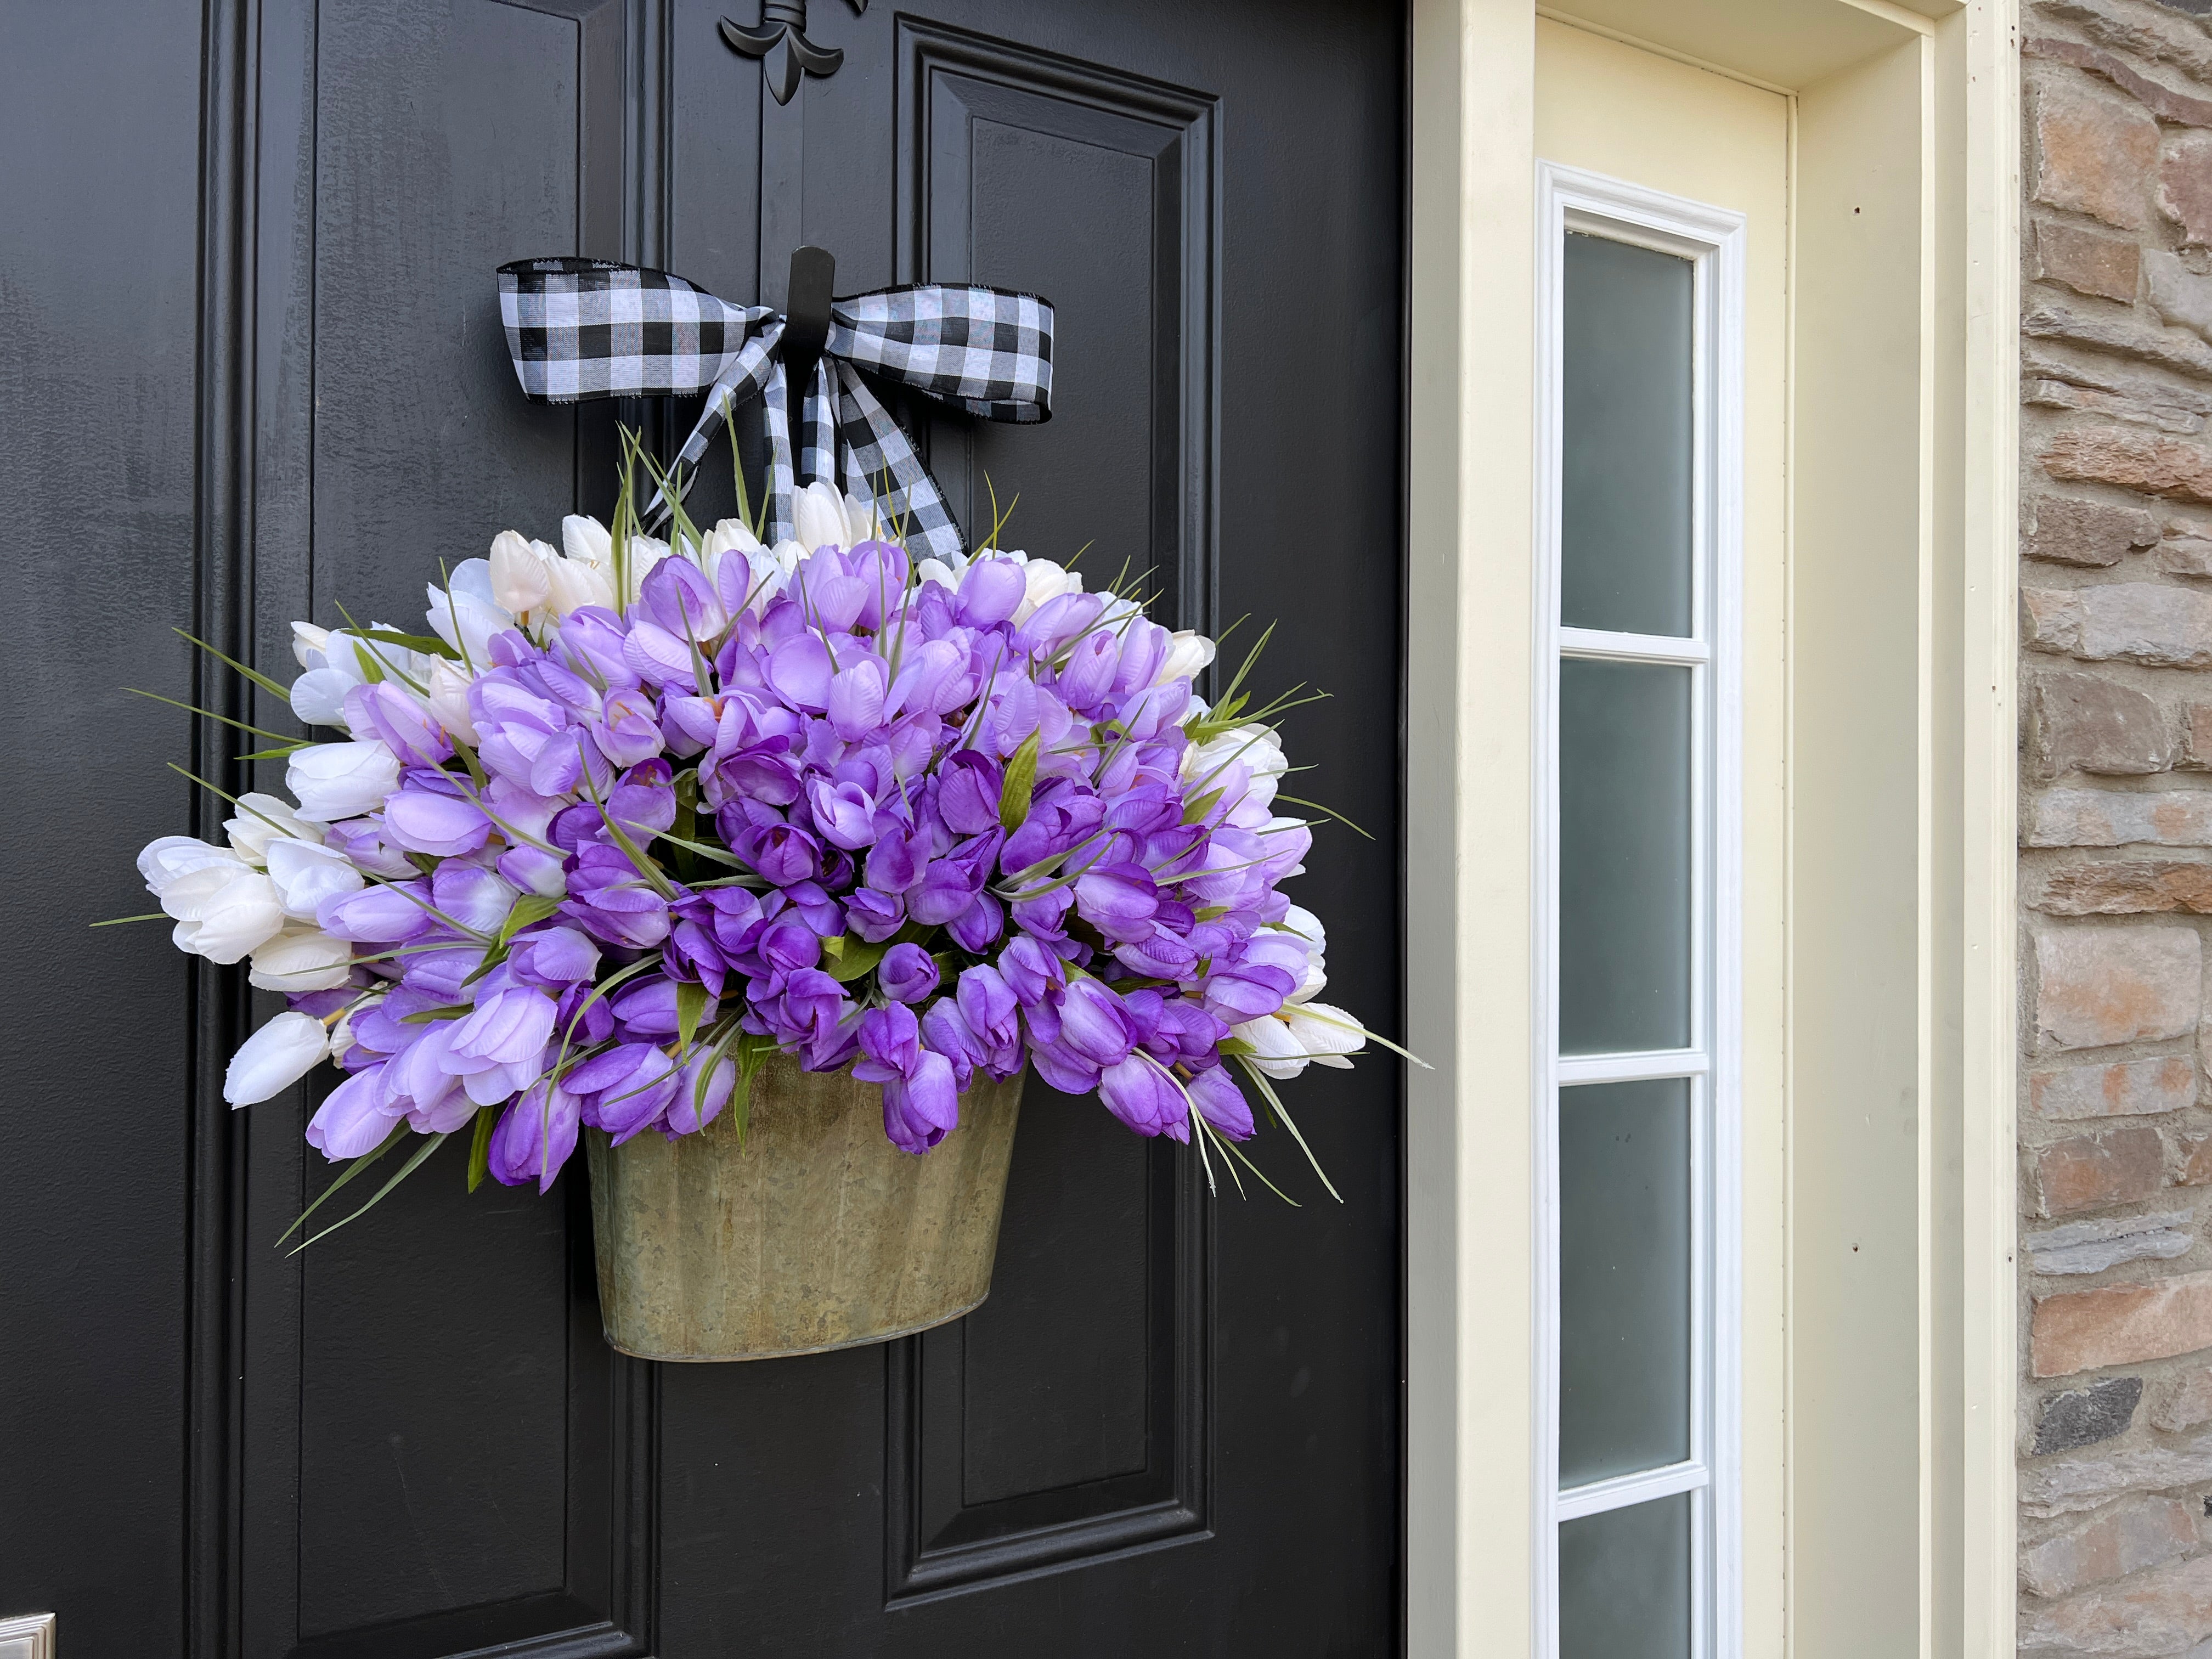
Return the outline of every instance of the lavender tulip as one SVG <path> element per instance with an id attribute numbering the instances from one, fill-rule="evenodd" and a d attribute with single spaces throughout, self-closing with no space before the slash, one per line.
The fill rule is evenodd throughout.
<path id="1" fill-rule="evenodd" d="M 1174 1079 L 1156 1062 L 1143 1055 L 1133 1055 L 1103 1069 L 1098 1085 L 1099 1097 L 1115 1115 L 1134 1132 L 1146 1136 L 1164 1135 L 1180 1141 L 1188 1140 L 1188 1105 Z"/>
<path id="2" fill-rule="evenodd" d="M 899 1004 L 919 1003 L 935 991 L 940 978 L 935 962 L 919 945 L 902 943 L 893 945 L 878 965 L 878 979 L 885 994 Z"/>
<path id="3" fill-rule="evenodd" d="M 541 1194 L 547 1193 L 574 1149 L 581 1121 L 579 1098 L 560 1085 L 540 1080 L 514 1101 L 495 1126 L 488 1152 L 489 1172 L 503 1185 L 516 1186 L 534 1180 Z"/>

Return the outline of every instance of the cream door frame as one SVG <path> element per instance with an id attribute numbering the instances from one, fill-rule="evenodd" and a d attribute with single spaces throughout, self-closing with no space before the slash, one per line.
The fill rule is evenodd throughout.
<path id="1" fill-rule="evenodd" d="M 1579 0 L 1559 21 L 1790 96 L 1793 124 L 1790 754 L 1808 811 L 1790 820 L 1791 989 L 1822 969 L 1886 975 L 1907 1135 L 1859 1133 L 1834 1056 L 1844 1012 L 1815 997 L 1793 1004 L 1788 1097 L 1794 1177 L 1815 1166 L 1831 1188 L 1790 1192 L 1781 1577 L 1746 1587 L 1793 1655 L 1856 1655 L 1848 1598 L 1903 1599 L 1923 1655 L 2008 1655 L 2013 1644 L 2014 626 L 2018 143 L 2017 0 Z M 1416 1656 L 1531 1654 L 1534 1604 L 1532 1012 L 1534 592 L 1534 41 L 1537 10 L 1525 0 L 1413 0 L 1411 71 L 1407 1007 L 1412 1046 L 1437 1066 L 1411 1076 L 1408 1106 L 1408 1648 Z M 1821 1352 L 1844 1376 L 1800 1373 L 1798 1345 L 1878 1297 L 1902 1297 L 1913 1310 L 1902 1350 Z M 1828 860 L 1849 878 L 1912 886 L 1905 935 L 1856 928 Z M 1844 566 L 1862 501 L 1904 511 L 1901 554 L 1867 572 Z M 1856 824 L 1910 809 L 1901 864 L 1854 863 Z M 1879 649 L 1852 658 L 1807 622 L 1845 602 L 1881 630 Z M 1887 1279 L 1839 1255 L 1844 1225 L 1878 1228 Z M 1863 1179 L 1899 1200 L 1868 1217 L 1844 1215 L 1832 1183 Z M 1849 704 L 1869 684 L 1884 690 L 1891 724 L 1869 734 Z M 1908 800 L 1850 793 L 1904 758 Z M 1827 212 L 1849 200 L 1878 207 L 1871 235 Z M 1912 441 L 1862 462 L 1866 433 L 1903 430 Z M 1885 1453 L 1863 1477 L 1844 1454 L 1871 1436 Z"/>

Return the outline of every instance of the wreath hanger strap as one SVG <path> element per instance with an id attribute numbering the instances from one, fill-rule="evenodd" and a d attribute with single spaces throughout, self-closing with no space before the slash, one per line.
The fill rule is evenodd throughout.
<path id="1" fill-rule="evenodd" d="M 1053 306 L 1036 296 L 975 285 L 920 284 L 830 300 L 835 261 L 823 250 L 804 246 L 793 255 L 791 313 L 732 305 L 671 272 L 573 256 L 525 259 L 500 267 L 502 320 L 521 390 L 534 402 L 566 403 L 600 398 L 708 394 L 677 464 L 692 475 L 728 409 L 762 398 L 769 445 L 768 525 L 771 542 L 793 535 L 794 490 L 805 482 L 828 482 L 905 526 L 908 547 L 920 557 L 964 552 L 963 535 L 910 438 L 864 380 L 863 370 L 987 421 L 1030 424 L 1049 418 Z M 790 392 L 793 378 L 804 385 L 795 446 Z"/>

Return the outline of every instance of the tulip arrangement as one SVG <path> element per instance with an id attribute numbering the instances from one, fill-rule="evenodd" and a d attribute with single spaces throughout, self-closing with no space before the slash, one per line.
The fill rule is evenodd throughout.
<path id="1" fill-rule="evenodd" d="M 881 1085 L 885 1134 L 907 1152 L 925 1153 L 959 1124 L 958 1096 L 977 1073 L 1003 1080 L 1030 1065 L 1056 1090 L 1091 1093 L 1137 1133 L 1233 1153 L 1255 1127 L 1237 1071 L 1304 1147 L 1273 1085 L 1314 1064 L 1344 1067 L 1373 1033 L 1313 996 L 1325 985 L 1323 927 L 1281 891 L 1310 845 L 1309 820 L 1277 814 L 1285 759 L 1273 722 L 1290 700 L 1248 712 L 1242 671 L 1211 707 L 1192 692 L 1214 642 L 1158 626 L 1122 592 L 1086 592 L 1078 572 L 999 549 L 918 564 L 862 505 L 818 483 L 799 492 L 796 539 L 768 548 L 741 518 L 702 531 L 676 510 L 672 544 L 641 534 L 626 492 L 613 527 L 568 517 L 561 550 L 509 531 L 428 592 L 430 634 L 294 624 L 301 676 L 282 693 L 303 723 L 343 730 L 346 740 L 285 745 L 291 803 L 262 793 L 237 796 L 226 846 L 164 836 L 138 860 L 181 949 L 226 964 L 250 958 L 250 981 L 289 1000 L 230 1061 L 225 1097 L 240 1106 L 271 1098 L 328 1057 L 345 1074 L 308 1123 L 307 1139 L 353 1176 L 411 1133 L 426 1138 L 385 1192 L 447 1137 L 473 1125 L 470 1178 L 550 1187 L 587 1126 L 611 1138 L 693 1134 L 728 1109 L 742 1122 L 750 1078 L 773 1052 Z"/>

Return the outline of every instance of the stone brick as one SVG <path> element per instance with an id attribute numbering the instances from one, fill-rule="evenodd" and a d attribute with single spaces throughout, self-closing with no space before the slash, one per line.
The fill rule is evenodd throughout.
<path id="1" fill-rule="evenodd" d="M 2196 769 L 2212 769 L 2212 703 L 2188 703 L 2179 710 L 2181 753 L 2177 764 Z"/>
<path id="2" fill-rule="evenodd" d="M 2180 1655 L 2212 1632 L 2212 1555 L 2160 1566 L 2032 1610 L 2022 1620 L 2017 1638 L 2022 1655 L 2040 1648 L 2054 1649 L 2063 1655 L 2096 1655 L 2101 1659 L 2155 1659 Z"/>
<path id="3" fill-rule="evenodd" d="M 2029 1078 L 2028 1097 L 2031 1109 L 2049 1121 L 2071 1121 L 2104 1117 L 2153 1115 L 2180 1109 L 2195 1103 L 2196 1070 L 2188 1055 L 2172 1055 L 2106 1065 L 2090 1065 L 2035 1073 Z"/>
<path id="4" fill-rule="evenodd" d="M 2081 1048 L 2186 1036 L 2196 1030 L 2200 1010 L 2202 945 L 2197 933 L 2185 927 L 2082 927 L 2044 933 L 2035 940 L 2038 977 L 2035 1023 L 2045 1042 L 2059 1048 Z"/>
<path id="5" fill-rule="evenodd" d="M 2184 1136 L 2178 1145 L 2181 1158 L 2181 1168 L 2176 1178 L 2177 1183 L 2185 1186 L 2200 1186 L 2212 1184 L 2212 1135 Z"/>
<path id="6" fill-rule="evenodd" d="M 2154 1427 L 2170 1432 L 2185 1431 L 2212 1420 L 2212 1368 L 2199 1368 L 2182 1374 L 2155 1398 L 2148 1419 Z"/>
<path id="7" fill-rule="evenodd" d="M 2033 1376 L 2046 1377 L 2176 1356 L 2212 1347 L 2212 1272 L 2196 1272 L 2151 1282 L 2061 1292 L 2037 1300 L 2032 1318 Z"/>
<path id="8" fill-rule="evenodd" d="M 2022 1554 L 2021 1569 L 2027 1589 L 2037 1596 L 2056 1598 L 2082 1588 L 2178 1559 L 2195 1547 L 2198 1538 L 2190 1504 L 2172 1498 L 2143 1498 L 2127 1504 L 2073 1530 L 2043 1541 Z"/>
<path id="9" fill-rule="evenodd" d="M 2034 273 L 2039 278 L 2059 283 L 2081 293 L 2131 302 L 2136 298 L 2140 272 L 2140 250 L 2136 243 L 2122 238 L 2105 235 L 2075 226 L 2045 220 L 2036 224 Z"/>
<path id="10" fill-rule="evenodd" d="M 2034 10 L 2042 16 L 2064 19 L 2079 26 L 2093 40 L 2149 62 L 2172 64 L 2193 79 L 2212 82 L 2212 41 L 2193 19 L 2181 15 L 2181 12 L 2203 13 L 2207 0 L 2178 0 L 2172 10 L 2124 0 L 2039 0 Z"/>
<path id="11" fill-rule="evenodd" d="M 2148 404 L 2167 404 L 2197 414 L 2212 413 L 2212 394 L 2201 386 L 2180 385 L 2160 374 L 2140 374 L 2100 352 L 2094 356 L 2056 352 L 2029 340 L 2023 341 L 2021 350 L 2021 372 L 2024 377 L 2060 380 L 2076 386 L 2107 391 Z M 2181 344 L 2191 344 L 2170 335 L 2160 337 Z M 2212 534 L 2212 529 L 2191 532 Z"/>
<path id="12" fill-rule="evenodd" d="M 2039 1413 L 2032 1455 L 2041 1455 L 2074 1449 L 2118 1436 L 2131 1426 L 2134 1413 L 2142 1396 L 2144 1384 L 2139 1376 L 2128 1376 L 2101 1380 L 2085 1389 L 2061 1392 L 2046 1398 Z"/>
<path id="13" fill-rule="evenodd" d="M 2086 612 L 2081 590 L 2023 587 L 2021 592 L 2024 643 L 2031 648 L 2060 653 L 2073 653 L 2079 648 Z"/>
<path id="14" fill-rule="evenodd" d="M 2159 165 L 2158 205 L 2162 215 L 2181 227 L 2185 245 L 2212 244 L 2212 134 L 2191 132 L 2179 135 L 2166 146 Z"/>
<path id="15" fill-rule="evenodd" d="M 2159 547 L 2157 561 L 2160 568 L 2168 574 L 2193 578 L 2212 577 L 2212 539 L 2198 537 L 2176 537 L 2163 541 Z"/>
<path id="16" fill-rule="evenodd" d="M 2159 541 L 2158 522 L 2148 510 L 2061 496 L 2031 495 L 2023 505 L 2024 556 L 2045 562 L 2081 567 L 2110 567 L 2132 550 L 2148 547 Z"/>
<path id="17" fill-rule="evenodd" d="M 2148 402 L 2131 397 L 2081 387 L 2060 380 L 2033 380 L 2024 384 L 2022 399 L 2024 404 L 2094 412 L 2178 434 L 2194 434 L 2204 429 L 2204 417 L 2175 405 Z"/>
<path id="18" fill-rule="evenodd" d="M 2028 1234 L 2023 1239 L 2033 1271 L 2043 1275 L 2063 1276 L 2098 1273 L 2131 1260 L 2171 1260 L 2186 1254 L 2193 1245 L 2193 1211 L 2183 1209 L 2152 1214 L 2101 1218 L 2073 1223 Z"/>
<path id="19" fill-rule="evenodd" d="M 2143 183 L 2159 160 L 2158 123 L 2142 108 L 2096 93 L 2077 80 L 2051 78 L 2037 88 L 2033 120 L 2036 163 L 2035 201 L 2057 208 L 2083 213 L 2120 228 L 2139 228 L 2146 223 Z M 2179 169 L 2185 191 L 2193 179 L 2185 162 Z"/>
<path id="20" fill-rule="evenodd" d="M 2129 792 L 2063 787 L 2043 791 L 2031 798 L 2024 816 L 2023 844 L 2033 847 L 2114 847 L 2137 844 L 2174 846 L 2212 846 L 2212 793 L 2188 790 Z"/>
<path id="21" fill-rule="evenodd" d="M 2178 253 L 2153 248 L 2141 253 L 2142 273 L 2148 278 L 2148 298 L 2153 310 L 2167 324 L 2185 328 L 2202 337 L 2212 337 L 2212 276 L 2192 271 Z"/>
<path id="22" fill-rule="evenodd" d="M 2175 758 L 2175 745 L 2159 705 L 2147 694 L 2094 674 L 2057 673 L 2039 677 L 2027 696 L 2029 753 L 2038 776 L 2049 780 L 2072 769 L 2108 775 L 2148 775 L 2170 769 Z"/>
<path id="23" fill-rule="evenodd" d="M 2165 1184 L 2164 1145 L 2155 1128 L 2139 1125 L 2068 1138 L 2041 1149 L 2033 1160 L 2040 1214 L 2051 1215 L 2140 1200 L 2155 1194 Z"/>
<path id="24" fill-rule="evenodd" d="M 2176 860 L 2135 860 L 2077 866 L 2050 874 L 2032 902 L 2048 914 L 2068 915 L 2148 914 L 2179 911 L 2193 914 L 2212 914 L 2212 864 Z"/>
<path id="25" fill-rule="evenodd" d="M 2154 495 L 2212 503 L 2212 452 L 2178 438 L 2106 426 L 2074 428 L 2057 434 L 2040 458 L 2045 471 L 2054 478 L 2112 483 Z"/>
<path id="26" fill-rule="evenodd" d="M 2212 378 L 2212 349 L 2201 340 L 2147 326 L 2131 318 L 2084 317 L 2061 304 L 2042 304 L 2022 318 L 2021 331 L 2028 338 L 2062 340 L 2207 378 Z"/>
<path id="27" fill-rule="evenodd" d="M 2172 88 L 2145 76 L 2124 59 L 2087 43 L 2052 37 L 2029 36 L 2021 42 L 2023 55 L 2064 63 L 2090 70 L 2130 94 L 2138 103 L 2166 120 L 2188 126 L 2212 127 L 2212 102 Z"/>
<path id="28" fill-rule="evenodd" d="M 2157 583 L 2124 582 L 2067 590 L 2022 589 L 2028 644 L 2045 650 L 2064 651 L 2085 660 L 2130 660 L 2154 666 L 2212 667 L 2212 595 Z"/>
<path id="29" fill-rule="evenodd" d="M 2021 1470 L 2017 1491 L 2024 1513 L 2040 1518 L 2094 1509 L 2129 1492 L 2159 1492 L 2212 1481 L 2212 1437 L 2205 1437 L 2178 1448 L 2143 1447 L 2059 1461 Z"/>

